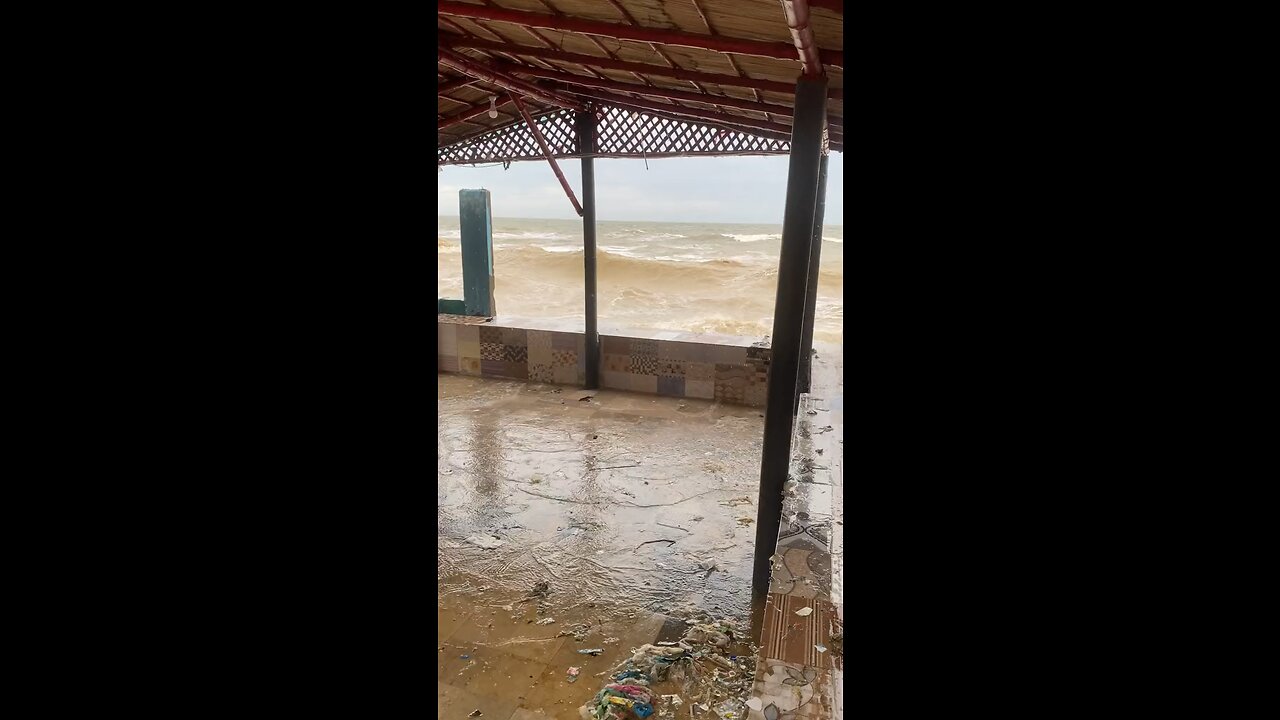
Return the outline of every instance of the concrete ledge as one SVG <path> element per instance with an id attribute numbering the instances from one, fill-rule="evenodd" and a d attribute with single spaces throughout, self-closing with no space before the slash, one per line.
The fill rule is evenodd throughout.
<path id="1" fill-rule="evenodd" d="M 675 397 L 715 400 L 729 404 L 764 407 L 771 351 L 764 342 L 747 338 L 668 331 L 621 331 L 609 327 L 610 332 L 601 332 L 601 385 L 605 388 Z M 438 315 L 438 371 L 461 374 L 577 386 L 585 383 L 585 333 L 571 330 L 564 321 L 498 317 L 487 323 L 480 319 Z"/>

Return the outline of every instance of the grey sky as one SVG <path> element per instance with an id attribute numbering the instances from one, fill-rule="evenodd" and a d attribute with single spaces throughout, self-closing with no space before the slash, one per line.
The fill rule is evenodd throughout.
<path id="1" fill-rule="evenodd" d="M 598 220 L 783 224 L 788 156 L 734 157 L 649 159 L 647 171 L 643 159 L 597 159 L 595 165 Z M 500 166 L 478 168 L 447 166 L 438 175 L 438 215 L 458 215 L 458 189 L 490 189 L 494 217 L 572 219 L 578 217 L 547 162 L 513 162 L 507 171 Z M 830 225 L 843 225 L 843 153 L 830 153 L 825 221 Z M 576 196 L 581 200 L 580 160 L 558 161 Z"/>

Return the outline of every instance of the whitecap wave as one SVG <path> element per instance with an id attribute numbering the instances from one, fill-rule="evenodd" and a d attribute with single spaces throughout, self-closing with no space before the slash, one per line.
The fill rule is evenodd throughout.
<path id="1" fill-rule="evenodd" d="M 781 240 L 781 234 L 772 233 L 762 234 L 742 234 L 722 233 L 721 236 L 731 238 L 740 242 L 756 242 L 768 240 Z"/>

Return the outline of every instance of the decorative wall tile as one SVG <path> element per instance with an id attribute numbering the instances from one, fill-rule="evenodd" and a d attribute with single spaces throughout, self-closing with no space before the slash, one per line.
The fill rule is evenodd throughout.
<path id="1" fill-rule="evenodd" d="M 631 344 L 630 353 L 633 357 L 644 356 L 656 358 L 658 342 L 654 340 L 650 340 L 632 339 Z"/>
<path id="2" fill-rule="evenodd" d="M 463 357 L 469 357 L 479 359 L 481 356 L 481 350 L 479 338 L 479 327 L 472 325 L 461 325 L 456 327 L 457 343 L 458 356 Z"/>
<path id="3" fill-rule="evenodd" d="M 673 332 L 641 338 L 601 335 L 601 386 L 613 389 L 675 397 L 698 398 L 761 407 L 766 401 L 771 349 L 697 342 L 698 334 Z M 586 341 L 583 333 L 563 332 L 439 322 L 437 363 L 439 371 L 579 386 L 585 381 Z"/>
<path id="4" fill-rule="evenodd" d="M 550 362 L 536 362 L 530 361 L 528 364 L 528 380 L 536 382 L 550 383 L 554 382 L 553 370 Z"/>
<path id="5" fill-rule="evenodd" d="M 684 363 L 685 371 L 685 375 L 688 380 L 705 381 L 713 381 L 715 378 L 715 364 L 706 362 L 687 361 Z"/>
<path id="6" fill-rule="evenodd" d="M 652 394 L 657 394 L 658 377 L 655 375 L 643 375 L 631 374 L 630 379 L 631 391 L 636 392 Z"/>
<path id="7" fill-rule="evenodd" d="M 457 356 L 457 325 L 446 323 L 438 323 L 438 355 L 443 356 Z"/>
<path id="8" fill-rule="evenodd" d="M 715 388 L 715 399 L 733 404 L 743 404 L 746 379 L 746 370 L 741 365 L 737 365 L 717 363 L 716 367 Z"/>
<path id="9" fill-rule="evenodd" d="M 684 378 L 686 374 L 683 361 L 677 360 L 663 359 L 659 358 L 657 362 L 657 374 L 660 376 L 666 376 L 680 378 Z"/>
<path id="10" fill-rule="evenodd" d="M 677 397 L 685 397 L 685 377 L 662 376 L 658 376 L 657 389 L 658 394 L 663 395 Z"/>
<path id="11" fill-rule="evenodd" d="M 691 353 L 691 346 L 687 343 L 675 341 L 659 342 L 657 352 L 658 360 L 666 360 L 685 361 L 690 359 Z"/>
<path id="12" fill-rule="evenodd" d="M 630 360 L 630 369 L 631 374 L 657 376 L 657 358 L 653 355 L 640 355 L 632 354 Z"/>
<path id="13" fill-rule="evenodd" d="M 601 345 L 602 353 L 606 354 L 623 355 L 629 355 L 631 351 L 630 345 L 632 341 L 628 338 L 613 336 L 601 335 Z"/>
<path id="14" fill-rule="evenodd" d="M 685 397 L 705 399 L 715 399 L 715 385 L 714 380 L 695 380 L 686 378 L 685 383 Z"/>
<path id="15" fill-rule="evenodd" d="M 528 347 L 528 330 L 517 328 L 500 328 L 502 338 L 501 342 L 506 345 L 521 347 Z"/>

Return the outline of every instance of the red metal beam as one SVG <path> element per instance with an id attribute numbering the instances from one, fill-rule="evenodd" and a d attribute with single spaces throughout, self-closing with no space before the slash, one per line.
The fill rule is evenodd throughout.
<path id="1" fill-rule="evenodd" d="M 819 58 L 819 51 L 812 31 L 809 5 L 807 0 L 780 0 L 797 51 L 802 65 L 802 75 L 815 77 L 823 74 L 822 62 Z"/>
<path id="2" fill-rule="evenodd" d="M 788 105 L 759 103 L 753 101 L 730 97 L 654 87 L 578 75 L 507 63 L 499 64 L 494 63 L 493 67 L 509 73 L 517 73 L 556 80 L 570 84 L 588 87 L 594 87 L 639 94 L 735 108 L 764 113 L 790 114 L 791 110 Z"/>
<path id="3" fill-rule="evenodd" d="M 741 54 L 790 60 L 795 59 L 795 48 L 785 43 L 769 42 L 709 36 L 670 30 L 618 24 L 510 10 L 443 0 L 438 0 L 438 14 L 450 16 L 499 21 L 528 26 L 649 43 L 657 43 Z M 820 50 L 819 54 L 823 63 L 837 67 L 843 67 L 843 52 Z"/>
<path id="4" fill-rule="evenodd" d="M 781 93 L 795 94 L 795 83 L 756 79 L 725 74 L 706 73 L 634 62 L 621 61 L 576 53 L 510 44 L 502 44 L 475 38 L 455 38 L 442 35 L 439 39 L 441 44 L 451 48 L 471 48 L 487 50 L 499 50 L 512 54 L 540 58 L 579 65 L 659 76 Z M 843 99 L 843 90 L 834 88 L 828 92 L 831 99 Z"/>
<path id="5" fill-rule="evenodd" d="M 530 96 L 560 107 L 577 111 L 586 111 L 584 105 L 560 94 L 539 87 L 527 82 L 490 69 L 478 61 L 443 47 L 438 49 L 438 61 L 462 73 L 493 84 L 517 94 Z"/>
<path id="6" fill-rule="evenodd" d="M 475 78 L 469 77 L 465 77 L 440 84 L 436 87 L 438 96 L 444 96 L 448 93 L 480 81 Z"/>
<path id="7" fill-rule="evenodd" d="M 557 164 L 545 139 L 533 119 L 516 95 L 511 95 L 510 98 L 526 122 L 553 171 L 574 207 L 579 217 L 583 216 L 584 212 L 571 187 Z"/>

